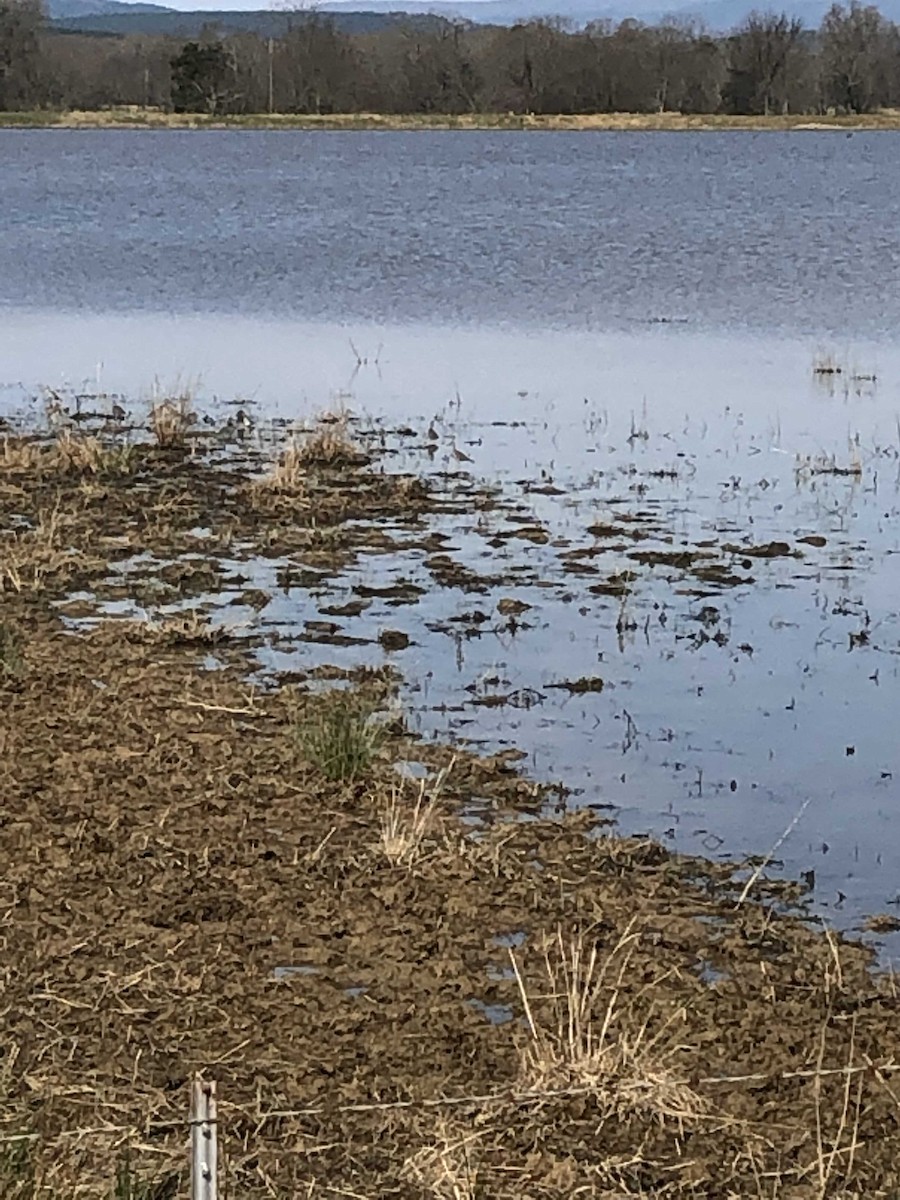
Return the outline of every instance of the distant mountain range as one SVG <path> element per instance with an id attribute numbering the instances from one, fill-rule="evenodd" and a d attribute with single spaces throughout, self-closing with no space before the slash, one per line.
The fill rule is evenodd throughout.
<path id="1" fill-rule="evenodd" d="M 423 27 L 433 23 L 427 17 L 502 25 L 549 16 L 563 17 L 578 27 L 603 18 L 616 23 L 628 17 L 652 24 L 667 18 L 695 18 L 717 33 L 727 31 L 740 24 L 752 8 L 785 8 L 790 14 L 801 18 L 808 27 L 817 27 L 832 0 L 790 0 L 756 3 L 752 0 L 674 0 L 662 7 L 659 0 L 321 0 L 313 10 L 334 15 L 348 32 L 369 32 L 412 17 Z M 297 14 L 280 9 L 250 11 L 242 9 L 184 11 L 149 3 L 127 3 L 122 0 L 48 0 L 48 14 L 56 27 L 73 31 L 119 34 L 143 33 L 195 37 L 206 24 L 226 30 L 258 32 L 264 36 L 277 36 Z M 878 6 L 885 17 L 900 23 L 900 0 L 881 0 Z M 298 13 L 311 10 L 298 6 Z"/>
<path id="2" fill-rule="evenodd" d="M 224 32 L 234 33 L 253 32 L 265 37 L 280 37 L 304 13 L 281 10 L 205 10 L 181 11 L 153 4 L 127 3 L 122 0 L 48 0 L 48 15 L 54 28 L 65 32 L 124 36 L 136 34 L 195 38 L 206 28 L 213 27 Z M 355 34 L 371 33 L 399 24 L 425 30 L 446 24 L 444 17 L 430 14 L 424 9 L 418 12 L 396 12 L 387 7 L 379 11 L 365 11 L 349 6 L 328 14 L 344 32 Z"/>
<path id="3" fill-rule="evenodd" d="M 49 0 L 45 7 L 51 20 L 87 17 L 111 13 L 119 13 L 135 17 L 155 13 L 174 11 L 166 7 L 150 3 L 132 3 L 121 0 Z"/>
<path id="4" fill-rule="evenodd" d="M 786 12 L 801 19 L 808 28 L 818 27 L 833 0 L 688 0 L 604 0 L 453 0 L 367 0 L 366 9 L 375 12 L 433 13 L 447 18 L 502 25 L 549 16 L 561 16 L 577 26 L 604 19 L 617 23 L 628 18 L 654 24 L 670 18 L 695 18 L 715 32 L 727 32 L 741 23 L 752 10 Z M 321 0 L 318 10 L 336 13 L 360 7 L 359 0 Z M 900 0 L 873 0 L 885 18 L 900 22 Z"/>

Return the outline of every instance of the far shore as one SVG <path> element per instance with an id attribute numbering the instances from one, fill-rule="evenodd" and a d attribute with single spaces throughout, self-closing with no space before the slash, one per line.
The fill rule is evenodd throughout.
<path id="1" fill-rule="evenodd" d="M 123 107 L 92 111 L 50 111 L 0 112 L 0 128 L 29 128 L 104 129 L 115 128 L 312 130 L 483 130 L 487 129 L 585 131 L 755 131 L 900 130 L 900 110 L 887 110 L 861 115 L 807 115 L 735 116 L 713 114 L 647 113 L 612 113 L 575 115 L 491 113 L 458 115 L 353 113 L 337 114 L 250 114 L 229 116 L 169 112 L 141 107 Z"/>

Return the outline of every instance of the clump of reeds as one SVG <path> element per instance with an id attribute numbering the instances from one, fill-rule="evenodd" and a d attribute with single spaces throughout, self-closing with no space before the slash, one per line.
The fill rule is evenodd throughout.
<path id="1" fill-rule="evenodd" d="M 184 393 L 177 396 L 156 401 L 150 406 L 149 427 L 158 445 L 163 448 L 170 448 L 184 445 L 187 436 L 196 419 L 190 394 Z"/>
<path id="2" fill-rule="evenodd" d="M 386 736 L 385 724 L 371 703 L 354 693 L 337 689 L 319 698 L 314 713 L 296 721 L 294 731 L 298 748 L 305 759 L 331 780 L 352 781 L 367 774 Z"/>
<path id="3" fill-rule="evenodd" d="M 259 480 L 257 487 L 283 495 L 298 497 L 304 496 L 306 489 L 307 466 L 301 453 L 301 448 L 296 442 L 291 442 L 283 449 L 268 475 Z"/>
<path id="4" fill-rule="evenodd" d="M 65 428 L 51 441 L 38 441 L 30 439 L 5 437 L 0 444 L 0 469 L 12 472 L 57 472 L 65 474 L 94 475 L 127 474 L 133 470 L 137 452 L 136 447 L 126 443 L 107 444 L 94 435 L 82 435 Z"/>
<path id="5" fill-rule="evenodd" d="M 320 423 L 317 428 L 303 437 L 296 445 L 301 462 L 306 466 L 327 466 L 334 467 L 357 464 L 362 456 L 350 435 L 346 416 L 327 423 Z"/>
<path id="6" fill-rule="evenodd" d="M 103 444 L 95 436 L 81 436 L 73 433 L 69 430 L 63 430 L 57 437 L 53 450 L 54 465 L 66 473 L 99 474 L 103 468 L 105 457 Z"/>
<path id="7" fill-rule="evenodd" d="M 315 430 L 299 432 L 283 447 L 270 472 L 257 483 L 258 488 L 284 495 L 301 497 L 305 494 L 310 471 L 323 467 L 338 468 L 358 464 L 365 459 L 350 435 L 346 416 L 327 420 L 321 419 Z"/>
<path id="8" fill-rule="evenodd" d="M 58 469 L 68 472 L 82 474 L 128 474 L 134 466 L 136 447 L 123 443 L 108 445 L 95 436 L 80 436 L 65 429 L 57 439 L 53 449 L 53 460 Z"/>
<path id="9" fill-rule="evenodd" d="M 706 1102 L 670 1068 L 676 1050 L 666 1038 L 674 1021 L 684 1015 L 681 1009 L 671 1014 L 651 1033 L 651 1012 L 641 1013 L 629 985 L 629 969 L 638 938 L 633 921 L 607 951 L 587 934 L 574 934 L 567 939 L 559 930 L 543 947 L 543 970 L 548 991 L 544 996 L 529 994 L 513 950 L 509 951 L 529 1034 L 521 1052 L 521 1080 L 524 1090 L 539 1094 L 573 1090 L 593 1096 L 604 1116 L 626 1117 L 637 1112 L 685 1121 L 707 1113 Z"/>

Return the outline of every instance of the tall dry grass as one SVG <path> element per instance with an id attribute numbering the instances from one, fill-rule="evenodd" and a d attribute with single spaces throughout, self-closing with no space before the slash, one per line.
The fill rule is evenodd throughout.
<path id="1" fill-rule="evenodd" d="M 309 473 L 318 468 L 339 468 L 364 462 L 364 456 L 350 434 L 348 414 L 344 413 L 323 415 L 314 429 L 296 432 L 283 448 L 269 473 L 259 481 L 258 487 L 280 494 L 301 497 L 305 494 Z"/>
<path id="2" fill-rule="evenodd" d="M 184 445 L 191 428 L 196 421 L 191 394 L 186 392 L 179 395 L 158 400 L 152 403 L 149 415 L 149 428 L 160 448 L 172 448 Z"/>
<path id="3" fill-rule="evenodd" d="M 49 441 L 7 436 L 0 441 L 0 472 L 21 473 L 41 472 L 80 475 L 94 475 L 129 474 L 136 465 L 138 452 L 135 446 L 124 443 L 106 443 L 95 435 L 81 434 L 65 428 Z"/>
<path id="4" fill-rule="evenodd" d="M 69 567 L 79 556 L 74 549 L 65 545 L 64 533 L 68 520 L 58 501 L 54 508 L 40 512 L 33 526 L 12 531 L 0 541 L 0 591 L 5 589 L 19 593 L 41 590 L 47 578 Z"/>
<path id="5" fill-rule="evenodd" d="M 521 1085 L 526 1092 L 550 1094 L 570 1089 L 592 1094 L 604 1115 L 626 1117 L 638 1113 L 688 1122 L 708 1113 L 708 1105 L 673 1067 L 680 1048 L 671 1031 L 684 1012 L 679 1009 L 658 1020 L 644 988 L 635 995 L 628 972 L 640 936 L 632 921 L 609 948 L 601 947 L 589 931 L 564 937 L 562 930 L 545 940 L 542 951 L 545 992 L 530 995 L 512 948 L 509 954 L 529 1032 L 521 1051 Z"/>
<path id="6" fill-rule="evenodd" d="M 440 802 L 445 781 L 453 765 L 453 761 L 441 770 L 433 780 L 420 779 L 415 787 L 415 798 L 411 803 L 408 797 L 408 789 L 401 784 L 394 785 L 389 791 L 381 810 L 379 847 L 383 854 L 393 864 L 410 866 L 421 857 L 427 836 L 433 831 L 438 820 Z"/>

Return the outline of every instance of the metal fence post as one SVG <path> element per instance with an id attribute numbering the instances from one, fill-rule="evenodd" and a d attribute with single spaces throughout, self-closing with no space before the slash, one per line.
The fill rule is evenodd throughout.
<path id="1" fill-rule="evenodd" d="M 217 1164 L 218 1152 L 216 1086 L 215 1082 L 206 1082 L 198 1077 L 192 1082 L 190 1115 L 191 1135 L 191 1200 L 217 1200 Z"/>

